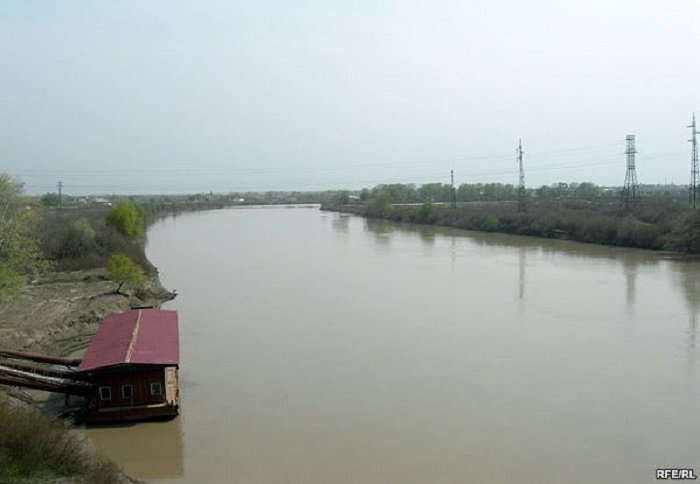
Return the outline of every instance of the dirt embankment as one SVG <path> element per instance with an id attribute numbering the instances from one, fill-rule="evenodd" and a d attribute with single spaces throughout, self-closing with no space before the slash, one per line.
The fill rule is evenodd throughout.
<path id="1" fill-rule="evenodd" d="M 134 307 L 152 306 L 157 307 L 163 302 L 174 298 L 175 294 L 169 292 L 162 287 L 157 276 L 149 277 L 142 287 L 138 289 L 109 280 L 104 268 L 84 271 L 49 273 L 27 284 L 20 296 L 10 301 L 0 303 L 0 349 L 24 351 L 56 356 L 75 355 L 88 346 L 92 336 L 103 318 L 109 313 L 126 311 Z M 5 394 L 10 397 L 8 401 L 18 405 L 30 403 L 52 413 L 52 407 L 41 397 L 37 400 L 38 395 L 45 395 L 41 392 L 22 391 L 0 385 L 0 398 Z M 120 473 L 117 481 L 123 484 L 140 482 Z M 79 482 L 72 478 L 47 480 L 52 484 Z"/>
<path id="2" fill-rule="evenodd" d="M 0 303 L 0 349 L 34 352 L 57 356 L 69 355 L 87 346 L 100 321 L 109 313 L 120 312 L 141 306 L 157 306 L 162 302 L 173 298 L 174 294 L 165 290 L 155 276 L 148 279 L 142 288 L 136 289 L 127 285 L 119 289 L 119 284 L 108 279 L 106 271 L 102 269 L 83 271 L 49 273 L 27 284 L 21 295 L 10 301 Z"/>

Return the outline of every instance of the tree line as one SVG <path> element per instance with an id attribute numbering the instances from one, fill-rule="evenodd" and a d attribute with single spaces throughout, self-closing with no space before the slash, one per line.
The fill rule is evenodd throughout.
<path id="1" fill-rule="evenodd" d="M 141 283 L 145 273 L 155 271 L 145 256 L 142 234 L 154 215 L 152 206 L 126 200 L 114 206 L 70 211 L 45 210 L 41 200 L 24 195 L 22 182 L 0 172 L 0 300 L 12 297 L 20 291 L 25 281 L 49 269 L 68 270 L 106 268 L 113 280 Z"/>
<path id="2" fill-rule="evenodd" d="M 700 216 L 687 206 L 687 192 L 681 187 L 648 187 L 640 205 L 633 211 L 623 210 L 620 203 L 620 190 L 599 187 L 591 183 L 563 183 L 526 190 L 525 197 L 528 211 L 518 212 L 517 191 L 513 185 L 501 184 L 465 184 L 453 189 L 450 185 L 434 183 L 425 185 L 384 184 L 362 191 L 356 203 L 339 197 L 336 204 L 325 205 L 324 208 L 345 211 L 369 217 L 412 223 L 441 225 L 465 229 L 573 240 L 598 244 L 693 253 L 700 253 Z M 454 192 L 457 204 L 453 209 L 450 202 Z"/>
<path id="3" fill-rule="evenodd" d="M 450 184 L 440 183 L 430 183 L 421 185 L 397 183 L 393 184 L 380 184 L 371 189 L 365 188 L 359 192 L 358 200 L 362 202 L 368 201 L 370 197 L 382 194 L 390 199 L 393 204 L 430 202 L 435 203 L 451 203 L 453 192 L 456 202 L 499 201 L 507 201 L 516 200 L 518 196 L 518 187 L 511 184 L 495 183 L 486 183 L 462 184 L 453 188 Z M 532 200 L 578 200 L 597 201 L 601 200 L 614 202 L 620 197 L 620 188 L 602 187 L 590 182 L 561 182 L 549 185 L 543 185 L 537 188 L 525 188 L 525 197 Z M 682 198 L 685 194 L 685 188 L 677 186 L 665 186 L 649 185 L 642 187 L 642 191 L 652 197 L 660 196 Z M 348 196 L 350 192 L 341 193 L 337 196 L 336 201 L 351 200 Z"/>

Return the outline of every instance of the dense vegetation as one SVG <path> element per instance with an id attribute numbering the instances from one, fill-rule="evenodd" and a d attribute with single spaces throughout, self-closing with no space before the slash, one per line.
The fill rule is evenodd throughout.
<path id="1" fill-rule="evenodd" d="M 370 217 L 404 222 L 441 225 L 471 230 L 488 231 L 574 240 L 592 243 L 659 250 L 669 250 L 691 253 L 700 253 L 700 216 L 688 208 L 682 190 L 656 189 L 650 186 L 641 204 L 633 210 L 622 210 L 618 192 L 596 186 L 590 183 L 562 184 L 528 190 L 526 194 L 527 212 L 517 211 L 517 193 L 511 185 L 493 184 L 462 185 L 454 191 L 457 203 L 454 209 L 449 202 L 453 192 L 449 185 L 431 184 L 418 187 L 411 185 L 382 185 L 360 192 L 359 203 L 325 206 Z"/>
<path id="2" fill-rule="evenodd" d="M 121 256 L 111 263 L 111 272 L 117 280 L 140 282 L 143 270 L 150 272 L 154 269 L 145 257 L 143 238 L 144 228 L 153 217 L 153 205 L 125 200 L 113 207 L 108 204 L 93 207 L 77 206 L 64 210 L 49 207 L 55 197 L 42 196 L 41 201 L 23 195 L 23 183 L 0 172 L 0 300 L 10 298 L 17 294 L 26 280 L 51 267 L 61 270 L 85 269 L 106 267 L 109 259 L 115 255 Z"/>
<path id="3" fill-rule="evenodd" d="M 0 299 L 10 297 L 17 293 L 23 284 L 23 275 L 37 272 L 49 265 L 41 259 L 40 243 L 37 235 L 37 230 L 41 220 L 41 210 L 39 205 L 23 197 L 23 184 L 5 174 L 0 173 Z"/>
<path id="4" fill-rule="evenodd" d="M 513 201 L 517 199 L 517 187 L 511 184 L 493 183 L 487 183 L 463 184 L 453 189 L 451 185 L 440 183 L 429 183 L 420 186 L 412 184 L 381 184 L 370 190 L 366 188 L 359 192 L 359 201 L 366 201 L 378 195 L 387 195 L 392 203 L 400 204 L 429 202 L 436 203 L 447 203 L 452 200 L 453 190 L 456 202 Z M 554 200 L 560 201 L 567 200 L 608 202 L 615 205 L 619 205 L 620 189 L 601 187 L 589 182 L 576 182 L 566 183 L 562 182 L 550 185 L 544 185 L 538 188 L 527 188 L 525 194 L 527 199 L 531 201 Z M 649 185 L 642 187 L 643 194 L 652 198 L 662 197 L 673 199 L 685 200 L 687 193 L 683 187 L 666 185 L 660 186 Z"/>
<path id="5" fill-rule="evenodd" d="M 144 228 L 153 217 L 151 206 L 129 202 L 124 202 L 112 207 L 82 208 L 62 211 L 46 210 L 38 233 L 44 256 L 55 264 L 58 269 L 65 270 L 88 269 L 107 266 L 107 262 L 115 253 L 127 257 L 147 271 L 152 271 L 153 267 L 145 257 L 143 234 Z"/>
<path id="6" fill-rule="evenodd" d="M 59 424 L 36 410 L 25 407 L 13 406 L 0 395 L 0 472 L 0 483 L 27 484 L 46 481 L 53 478 L 70 476 L 75 483 L 96 484 L 111 484 L 119 482 L 120 474 L 117 467 L 89 451 L 85 444 Z"/>

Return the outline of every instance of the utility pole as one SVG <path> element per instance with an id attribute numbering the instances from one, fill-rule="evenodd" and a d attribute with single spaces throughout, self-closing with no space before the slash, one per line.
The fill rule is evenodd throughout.
<path id="1" fill-rule="evenodd" d="M 633 211 L 641 201 L 641 194 L 637 180 L 635 162 L 635 155 L 637 151 L 635 147 L 635 135 L 626 135 L 626 150 L 625 150 L 627 165 L 625 180 L 622 192 L 621 203 L 621 208 L 626 211 Z"/>
<path id="2" fill-rule="evenodd" d="M 60 212 L 62 209 L 62 191 L 63 185 L 61 181 L 59 181 L 57 186 L 58 188 L 58 211 Z"/>
<path id="3" fill-rule="evenodd" d="M 690 126 L 692 135 L 689 141 L 692 143 L 691 166 L 691 174 L 689 186 L 689 207 L 696 211 L 698 202 L 700 202 L 698 194 L 699 174 L 698 158 L 697 139 L 697 134 L 700 134 L 697 130 L 695 114 L 693 114 L 692 122 Z"/>
<path id="4" fill-rule="evenodd" d="M 451 209 L 456 209 L 457 205 L 456 198 L 456 191 L 454 183 L 454 170 L 451 170 L 451 201 L 450 205 Z"/>
<path id="5" fill-rule="evenodd" d="M 525 199 L 525 183 L 524 179 L 523 158 L 523 153 L 521 140 L 519 138 L 519 144 L 516 150 L 517 155 L 517 159 L 519 166 L 519 183 L 517 195 L 518 197 L 518 212 L 525 212 L 527 211 Z"/>

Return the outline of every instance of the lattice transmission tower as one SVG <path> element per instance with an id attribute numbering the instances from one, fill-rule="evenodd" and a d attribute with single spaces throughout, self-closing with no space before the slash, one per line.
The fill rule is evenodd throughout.
<path id="1" fill-rule="evenodd" d="M 456 191 L 454 183 L 454 170 L 451 170 L 451 180 L 450 201 L 450 205 L 451 209 L 456 209 L 457 205 L 456 198 Z"/>
<path id="2" fill-rule="evenodd" d="M 700 201 L 700 195 L 698 192 L 699 188 L 699 172 L 698 159 L 697 138 L 697 134 L 700 134 L 697 130 L 695 114 L 693 114 L 692 122 L 690 126 L 692 135 L 689 141 L 692 143 L 691 166 L 691 174 L 689 186 L 689 205 L 693 210 L 697 210 L 697 205 Z"/>
<path id="3" fill-rule="evenodd" d="M 635 135 L 628 135 L 626 138 L 626 148 L 625 152 L 627 161 L 627 168 L 624 185 L 622 191 L 621 205 L 622 209 L 629 211 L 634 210 L 641 202 L 641 193 L 636 174 L 635 159 L 635 155 L 637 151 L 635 147 Z"/>
<path id="4" fill-rule="evenodd" d="M 523 154 L 522 143 L 519 139 L 519 144 L 516 150 L 517 157 L 517 161 L 519 165 L 519 182 L 517 195 L 518 197 L 518 212 L 527 212 L 525 197 L 525 183 L 524 179 L 523 158 Z"/>

